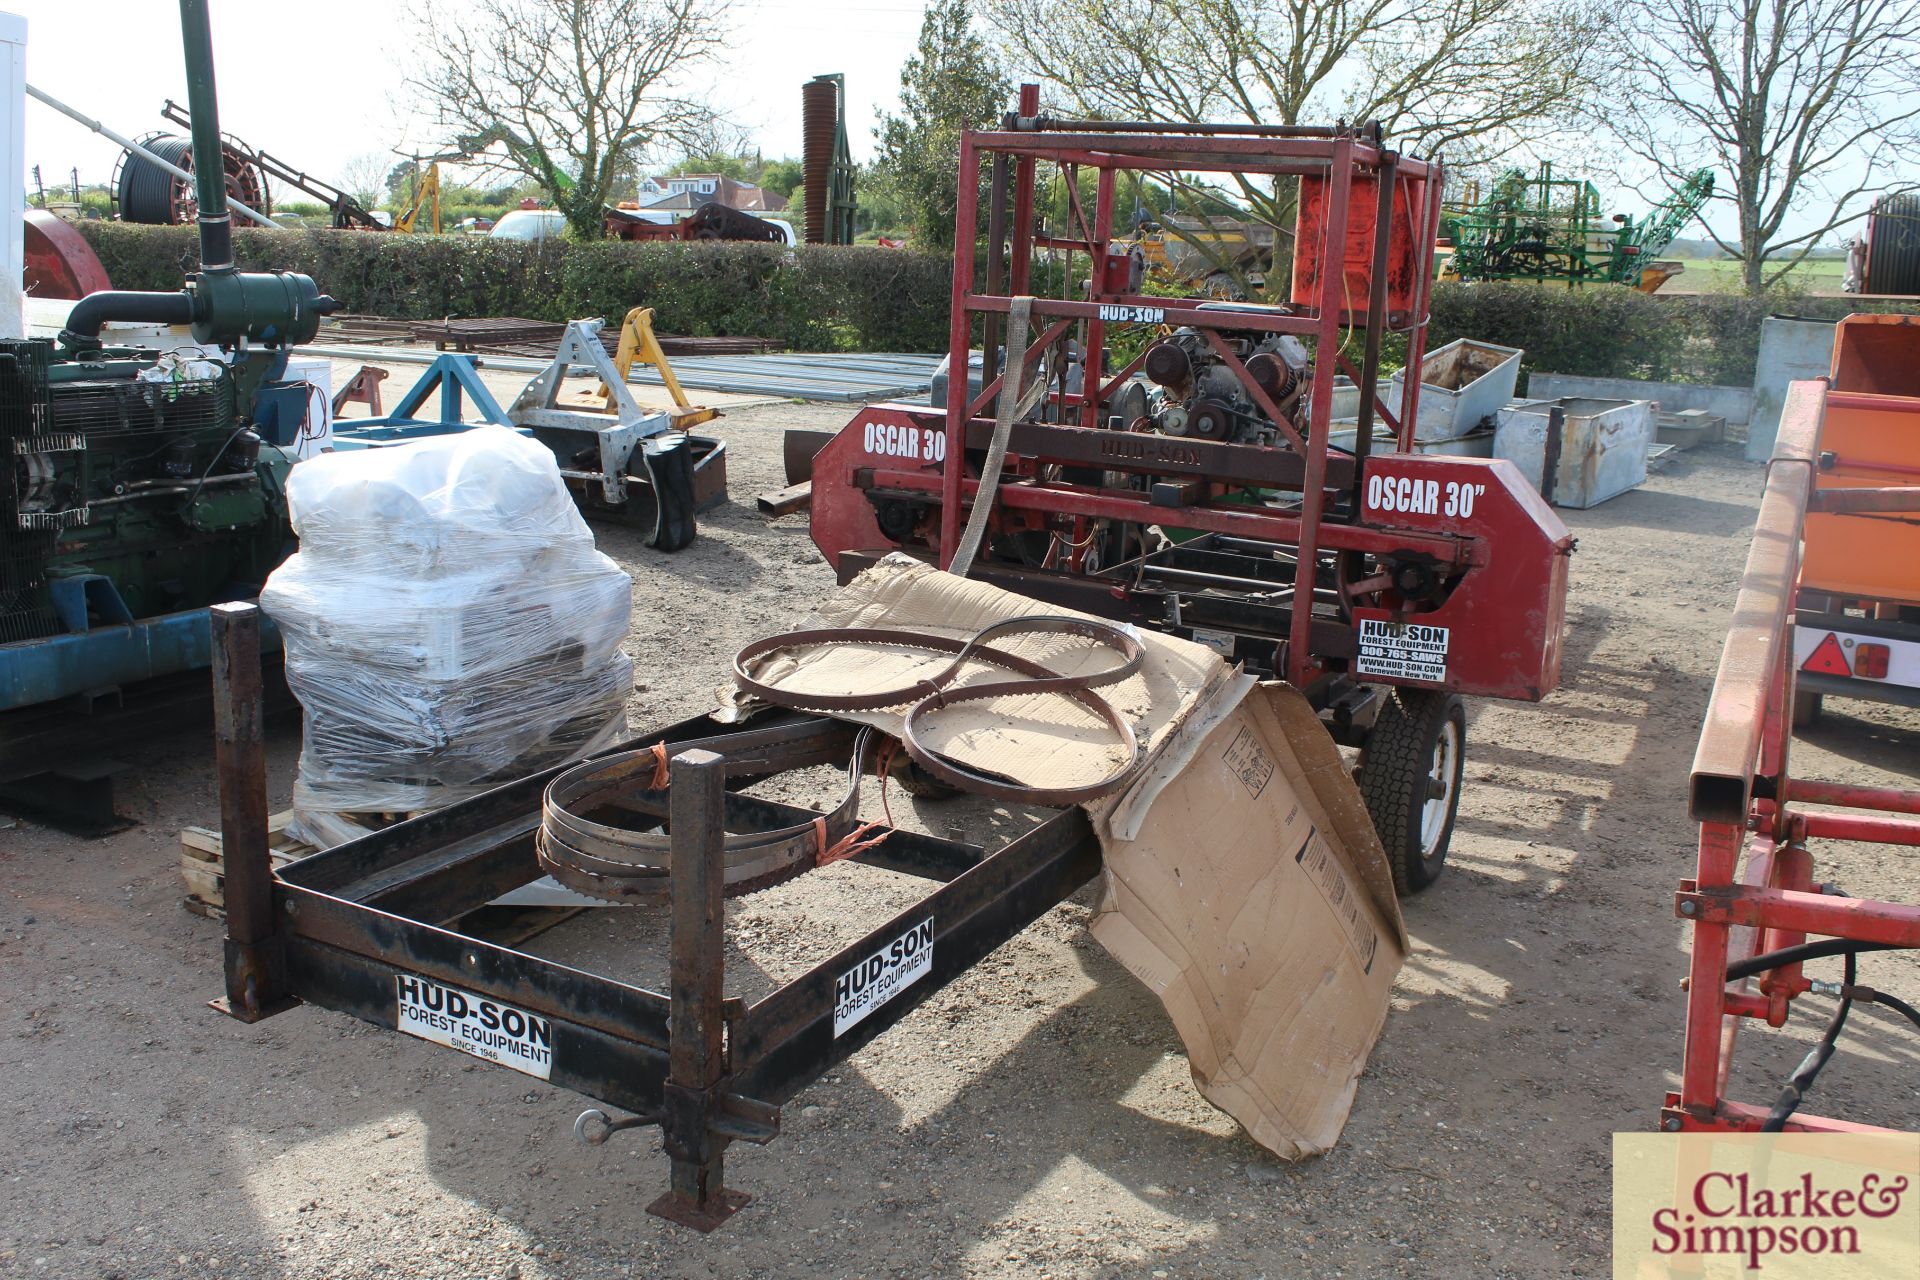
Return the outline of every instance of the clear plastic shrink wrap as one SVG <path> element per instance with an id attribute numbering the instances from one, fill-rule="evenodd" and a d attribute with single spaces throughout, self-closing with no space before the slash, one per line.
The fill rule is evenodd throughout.
<path id="1" fill-rule="evenodd" d="M 486 426 L 398 447 L 328 454 L 303 462 L 290 475 L 287 494 L 300 549 L 269 577 L 260 602 L 284 636 L 288 682 L 305 711 L 304 741 L 295 788 L 296 825 L 321 845 L 341 838 L 337 814 L 414 810 L 452 803 L 501 782 L 598 750 L 623 736 L 632 662 L 619 647 L 628 632 L 631 603 L 629 576 L 596 547 L 546 447 L 505 427 Z"/>

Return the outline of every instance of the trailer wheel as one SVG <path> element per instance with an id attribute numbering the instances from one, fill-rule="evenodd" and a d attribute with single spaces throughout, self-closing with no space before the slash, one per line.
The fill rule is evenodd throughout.
<path id="1" fill-rule="evenodd" d="M 1464 764 L 1465 730 L 1464 708 L 1459 696 L 1441 691 L 1401 689 L 1385 703 L 1363 749 L 1357 781 L 1392 868 L 1397 891 L 1403 896 L 1423 890 L 1437 879 L 1443 867 L 1458 808 Z"/>

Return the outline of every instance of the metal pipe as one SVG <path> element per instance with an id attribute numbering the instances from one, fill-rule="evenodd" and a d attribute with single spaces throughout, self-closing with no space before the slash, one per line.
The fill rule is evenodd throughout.
<path id="1" fill-rule="evenodd" d="M 1373 249 L 1356 434 L 1354 452 L 1356 462 L 1352 505 L 1356 513 L 1360 510 L 1364 468 L 1371 449 L 1377 394 L 1381 344 L 1386 321 L 1391 234 L 1397 184 L 1397 155 L 1386 153 L 1376 174 L 1377 192 Z M 1422 371 L 1409 368 L 1406 377 L 1417 379 Z"/>
<path id="2" fill-rule="evenodd" d="M 191 293 L 183 290 L 177 292 L 103 291 L 90 294 L 76 302 L 67 317 L 60 341 L 71 350 L 97 346 L 102 326 L 108 321 L 147 322 L 175 325 L 193 323 L 195 300 Z"/>
<path id="3" fill-rule="evenodd" d="M 1014 185 L 1013 232 L 1010 293 L 1017 296 L 1031 294 L 1030 277 L 1032 261 L 1034 228 L 1033 209 L 1036 161 L 1031 154 L 1019 154 L 1015 161 Z M 1038 115 L 1040 98 L 1038 84 L 1027 83 L 1021 86 L 1018 98 L 1018 110 L 1022 116 Z"/>
<path id="4" fill-rule="evenodd" d="M 259 477 L 252 471 L 228 475 L 208 477 L 197 485 L 171 481 L 142 481 L 129 484 L 126 492 L 107 497 L 89 500 L 85 505 L 89 508 L 123 504 L 156 497 L 192 493 L 202 489 L 221 487 L 243 483 L 256 483 Z"/>
<path id="5" fill-rule="evenodd" d="M 1376 141 L 1380 135 L 1380 125 L 1374 124 L 1350 127 L 1231 124 L 1196 124 L 1153 121 L 1066 120 L 1043 117 L 1020 121 L 1022 131 L 1129 134 L 1140 133 L 1173 136 L 1228 136 L 1241 135 L 1253 137 L 1330 139 L 1355 137 Z"/>
<path id="6" fill-rule="evenodd" d="M 1250 589 L 1280 599 L 1292 599 L 1296 592 L 1295 584 L 1242 577 L 1199 570 L 1184 569 L 1166 565 L 1153 565 L 1145 571 L 1148 578 L 1170 578 L 1216 586 Z"/>
<path id="7" fill-rule="evenodd" d="M 1005 294 L 1007 257 L 1006 244 L 1011 163 L 1007 153 L 996 153 L 992 156 L 988 227 L 988 254 L 986 266 L 986 293 L 993 295 Z M 984 332 L 982 348 L 982 384 L 995 380 L 999 373 L 999 347 L 1002 334 L 1002 319 L 998 313 L 987 313 L 984 318 Z M 968 387 L 968 378 L 962 373 L 959 384 Z M 951 381 L 948 394 L 953 394 Z"/>
<path id="8" fill-rule="evenodd" d="M 1323 363 L 1339 349 L 1346 267 L 1346 249 L 1353 171 L 1353 140 L 1346 137 L 1334 142 L 1327 186 L 1320 269 L 1315 359 Z M 1325 485 L 1328 457 L 1327 440 L 1318 437 L 1305 448 L 1306 473 L 1301 485 L 1296 596 L 1311 600 L 1318 568 L 1321 524 L 1327 500 Z M 1305 688 L 1320 668 L 1311 650 L 1311 609 L 1296 609 L 1290 619 L 1285 676 L 1296 688 Z M 1309 423 L 1324 431 L 1331 418 L 1333 377 L 1314 377 L 1311 388 Z"/>
<path id="9" fill-rule="evenodd" d="M 193 182 L 193 173 L 165 160 L 149 149 L 109 128 L 98 120 L 87 116 L 28 83 L 25 90 L 29 95 L 68 117 L 89 130 L 102 136 L 178 178 Z M 226 207 L 269 229 L 281 229 L 270 218 L 229 196 L 226 200 Z"/>
<path id="10" fill-rule="evenodd" d="M 1920 791 L 1844 784 L 1823 781 L 1790 779 L 1786 798 L 1796 802 L 1825 804 L 1920 815 Z"/>
<path id="11" fill-rule="evenodd" d="M 1808 838 L 1829 838 L 1910 846 L 1920 845 L 1920 817 L 1850 814 L 1803 810 L 1791 806 L 1788 811 L 1789 817 L 1803 819 Z"/>
<path id="12" fill-rule="evenodd" d="M 945 428 L 946 450 L 942 464 L 938 564 L 942 569 L 951 563 L 957 548 L 961 529 L 962 480 L 965 470 L 965 431 L 969 408 L 967 395 L 971 348 L 971 321 L 968 298 L 974 277 L 979 175 L 979 162 L 972 132 L 964 132 L 960 141 L 958 198 L 956 211 L 955 270 L 951 294 L 948 349 L 951 354 Z"/>
<path id="13" fill-rule="evenodd" d="M 230 216 L 226 210 L 225 164 L 217 111 L 217 99 L 209 16 L 206 0 L 179 0 L 191 117 L 202 273 L 228 271 L 234 268 Z"/>

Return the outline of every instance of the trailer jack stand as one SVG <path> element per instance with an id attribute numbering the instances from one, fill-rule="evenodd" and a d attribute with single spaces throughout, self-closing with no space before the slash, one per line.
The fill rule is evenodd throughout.
<path id="1" fill-rule="evenodd" d="M 670 1162 L 669 1189 L 648 1206 L 648 1212 L 706 1233 L 718 1228 L 752 1198 L 724 1185 L 724 1150 L 735 1138 L 763 1145 L 779 1134 L 779 1108 L 724 1092 L 728 1013 L 738 1013 L 741 1005 L 724 997 L 724 939 L 726 759 L 713 752 L 692 747 L 670 759 L 671 890 L 669 1068 L 659 1112 L 636 1116 L 616 1127 L 632 1127 L 658 1120 Z M 575 1123 L 578 1134 L 587 1115 Z"/>
<path id="2" fill-rule="evenodd" d="M 736 1138 L 764 1145 L 778 1134 L 778 1109 L 721 1093 L 716 1089 L 692 1090 L 670 1082 L 664 1086 L 664 1144 L 670 1160 L 669 1189 L 647 1206 L 650 1213 L 706 1233 L 715 1229 L 751 1200 L 750 1194 L 724 1186 L 724 1148 Z"/>

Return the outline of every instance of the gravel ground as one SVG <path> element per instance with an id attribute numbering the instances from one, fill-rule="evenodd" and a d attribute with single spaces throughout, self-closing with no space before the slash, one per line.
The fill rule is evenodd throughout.
<path id="1" fill-rule="evenodd" d="M 1180 1045 L 1157 1002 L 1089 940 L 1085 898 L 1064 904 L 797 1100 L 773 1146 L 736 1148 L 728 1172 L 756 1200 L 721 1232 L 703 1238 L 642 1213 L 667 1176 L 656 1133 L 632 1131 L 590 1150 L 570 1140 L 580 1097 L 324 1010 L 302 1008 L 251 1028 L 218 1017 L 203 1003 L 220 989 L 220 927 L 181 910 L 176 831 L 215 813 L 209 749 L 199 734 L 123 748 L 122 809 L 141 825 L 92 843 L 21 823 L 0 830 L 0 1079 L 0 1276 L 576 1277 L 695 1276 L 1557 1277 L 1608 1272 L 1609 1134 L 1650 1127 L 1679 1063 L 1685 940 L 1670 895 L 1692 862 L 1683 786 L 1763 479 L 1731 449 L 1708 448 L 1597 511 L 1564 513 L 1578 537 L 1564 684 L 1543 704 L 1473 707 L 1466 791 L 1448 877 L 1406 907 L 1415 946 L 1341 1144 L 1330 1155 L 1286 1166 L 1263 1153 L 1192 1089 Z M 726 418 L 734 504 L 707 517 L 693 549 L 664 558 L 622 529 L 602 529 L 601 546 L 634 572 L 635 727 L 704 711 L 736 645 L 792 622 L 833 583 L 798 517 L 764 525 L 751 498 L 778 485 L 780 429 L 840 426 L 843 407 L 783 405 L 741 409 Z M 741 988 L 760 989 L 872 925 L 912 890 L 889 874 L 845 866 L 734 905 L 729 958 Z M 1809 1108 L 1887 1126 L 1920 1127 L 1914 1040 L 1879 1011 L 1860 1007 Z M 1920 762 L 1920 713 L 1837 702 L 1797 752 L 1796 772 L 1872 784 L 1911 778 Z M 620 976 L 657 981 L 665 923 L 658 912 L 589 913 L 541 938 L 535 949 Z M 1735 1095 L 1768 1099 L 1824 1019 L 1825 1007 L 1742 1039 Z M 1029 816 L 976 803 L 920 804 L 894 792 L 894 816 L 934 831 L 1017 832 Z M 1870 848 L 1822 871 L 1857 892 L 1915 898 L 1912 863 Z M 274 807 L 289 799 L 298 736 L 284 724 L 271 735 Z M 1916 999 L 1920 964 L 1876 957 L 1861 979 Z"/>

